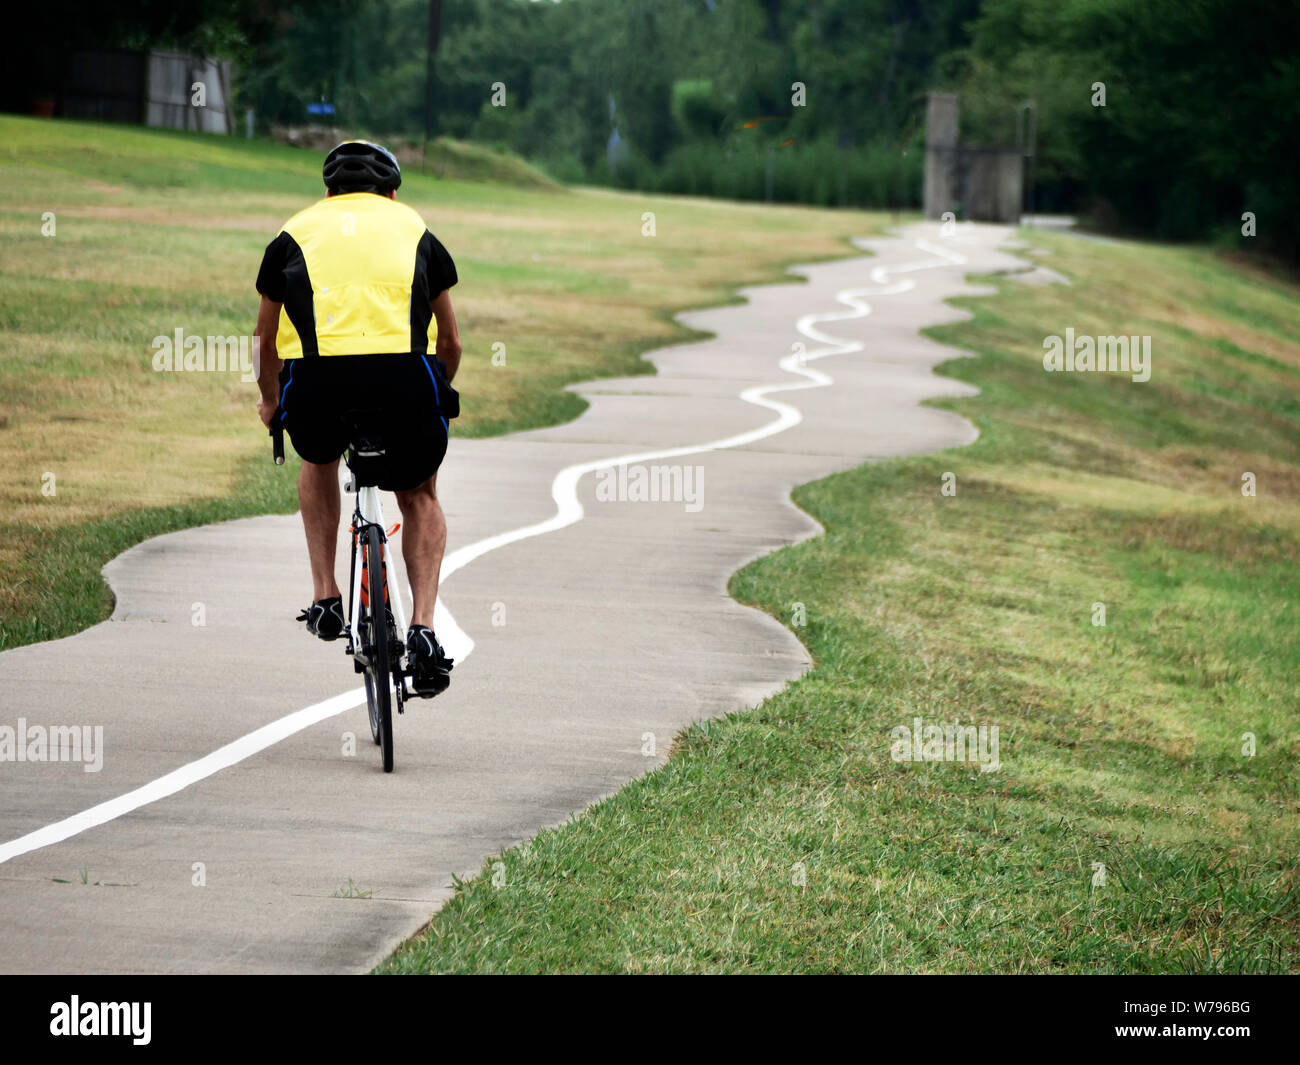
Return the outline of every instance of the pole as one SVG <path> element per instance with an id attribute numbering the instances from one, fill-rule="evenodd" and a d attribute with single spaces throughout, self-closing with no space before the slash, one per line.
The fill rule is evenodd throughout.
<path id="1" fill-rule="evenodd" d="M 434 122 L 432 103 L 433 89 L 433 72 L 434 54 L 438 46 L 440 35 L 441 9 L 442 5 L 441 0 L 430 0 L 426 61 L 426 80 L 424 97 L 425 111 L 425 129 L 424 144 L 422 148 L 422 166 L 424 165 L 428 144 L 432 138 Z"/>
<path id="2" fill-rule="evenodd" d="M 1017 137 L 1026 161 L 1026 173 L 1028 216 L 1030 220 L 1024 224 L 1032 226 L 1032 219 L 1034 212 L 1034 189 L 1033 184 L 1036 149 L 1036 108 L 1033 100 L 1028 100 L 1020 106 L 1017 116 Z"/>

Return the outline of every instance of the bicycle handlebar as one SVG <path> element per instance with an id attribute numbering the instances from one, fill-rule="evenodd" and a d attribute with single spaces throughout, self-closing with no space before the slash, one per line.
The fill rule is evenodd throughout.
<path id="1" fill-rule="evenodd" d="M 268 432 L 273 442 L 273 458 L 275 465 L 284 465 L 285 457 L 283 435 L 283 426 L 281 420 L 281 410 L 278 405 L 272 418 Z"/>

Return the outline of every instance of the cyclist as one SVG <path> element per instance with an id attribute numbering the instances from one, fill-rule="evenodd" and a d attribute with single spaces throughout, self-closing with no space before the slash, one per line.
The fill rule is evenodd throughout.
<path id="1" fill-rule="evenodd" d="M 292 217 L 266 249 L 255 286 L 261 297 L 256 330 L 260 345 L 258 414 L 268 428 L 277 412 L 302 463 L 298 489 L 314 587 L 312 604 L 301 616 L 310 632 L 327 641 L 341 637 L 346 623 L 334 568 L 341 502 L 337 463 L 350 442 L 343 412 L 360 408 L 381 412 L 388 467 L 378 487 L 395 492 L 403 519 L 402 552 L 414 599 L 407 646 L 416 693 L 429 697 L 447 688 L 452 664 L 433 633 L 433 614 L 446 535 L 444 518 L 436 493 L 436 476 L 448 444 L 448 420 L 459 414 L 459 399 L 452 385 L 462 351 L 448 290 L 458 281 L 453 260 L 416 211 L 395 201 L 402 175 L 396 158 L 384 147 L 365 141 L 343 141 L 329 152 L 322 166 L 326 197 Z"/>

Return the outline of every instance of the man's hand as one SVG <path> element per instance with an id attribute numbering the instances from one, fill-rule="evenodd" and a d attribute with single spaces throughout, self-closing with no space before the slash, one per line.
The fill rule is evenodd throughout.
<path id="1" fill-rule="evenodd" d="M 264 426 L 269 429 L 276 410 L 278 405 L 277 401 L 260 398 L 257 406 L 258 414 Z"/>

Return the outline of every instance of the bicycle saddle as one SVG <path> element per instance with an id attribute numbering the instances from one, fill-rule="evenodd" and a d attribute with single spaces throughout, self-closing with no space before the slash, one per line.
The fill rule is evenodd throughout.
<path id="1" fill-rule="evenodd" d="M 387 454 L 378 412 L 361 410 L 344 411 L 343 419 L 349 434 L 349 445 L 345 454 L 346 464 L 352 472 L 357 486 L 377 485 L 382 476 Z"/>

